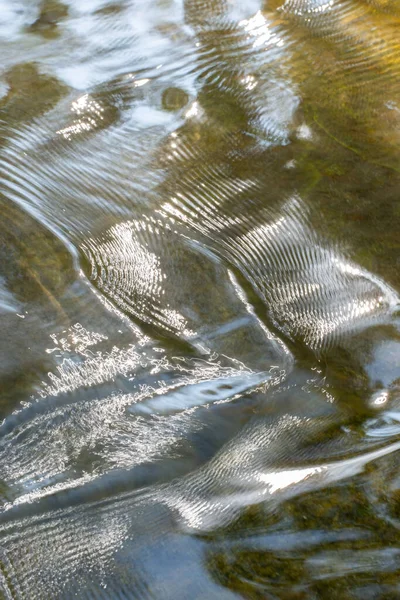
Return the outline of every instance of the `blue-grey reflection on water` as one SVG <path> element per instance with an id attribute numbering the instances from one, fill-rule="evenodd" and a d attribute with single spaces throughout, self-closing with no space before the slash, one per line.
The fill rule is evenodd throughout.
<path id="1" fill-rule="evenodd" d="M 227 598 L 310 599 L 399 597 L 400 304 L 399 281 L 400 5 L 398 0 L 247 0 L 89 0 L 0 0 L 0 134 L 0 419 L 0 597 L 35 600 L 53 598 Z"/>

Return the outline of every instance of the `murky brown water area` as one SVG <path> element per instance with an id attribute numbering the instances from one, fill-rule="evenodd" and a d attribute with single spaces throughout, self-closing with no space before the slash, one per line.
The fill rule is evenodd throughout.
<path id="1" fill-rule="evenodd" d="M 0 327 L 0 597 L 30 599 L 92 598 L 117 599 L 400 599 L 400 3 L 396 0 L 148 0 L 106 1 L 0 0 Z"/>

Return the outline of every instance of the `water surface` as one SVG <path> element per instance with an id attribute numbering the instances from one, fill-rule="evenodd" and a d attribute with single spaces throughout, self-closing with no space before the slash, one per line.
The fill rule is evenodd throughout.
<path id="1" fill-rule="evenodd" d="M 0 213 L 0 596 L 5 599 L 118 598 L 187 599 L 370 599 L 400 597 L 400 304 L 399 251 L 400 203 L 400 3 L 396 0 L 149 0 L 106 1 L 0 0 Z"/>

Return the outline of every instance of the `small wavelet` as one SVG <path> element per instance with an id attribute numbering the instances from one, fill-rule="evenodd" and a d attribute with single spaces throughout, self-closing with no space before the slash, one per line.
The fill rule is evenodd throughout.
<path id="1" fill-rule="evenodd" d="M 211 402 L 225 402 L 269 382 L 272 375 L 265 373 L 255 373 L 257 374 L 235 376 L 228 378 L 223 378 L 212 381 L 207 381 L 178 389 L 166 394 L 161 394 L 149 400 L 133 405 L 130 410 L 134 413 L 143 414 L 166 413 L 184 409 L 188 409 Z"/>

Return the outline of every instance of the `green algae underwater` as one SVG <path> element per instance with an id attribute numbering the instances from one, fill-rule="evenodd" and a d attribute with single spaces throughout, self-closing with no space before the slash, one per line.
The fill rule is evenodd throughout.
<path id="1" fill-rule="evenodd" d="M 396 0 L 140 0 L 1 0 L 0 5 L 0 211 L 0 598 L 39 600 L 72 598 L 334 600 L 400 598 L 400 240 L 400 3 Z"/>

